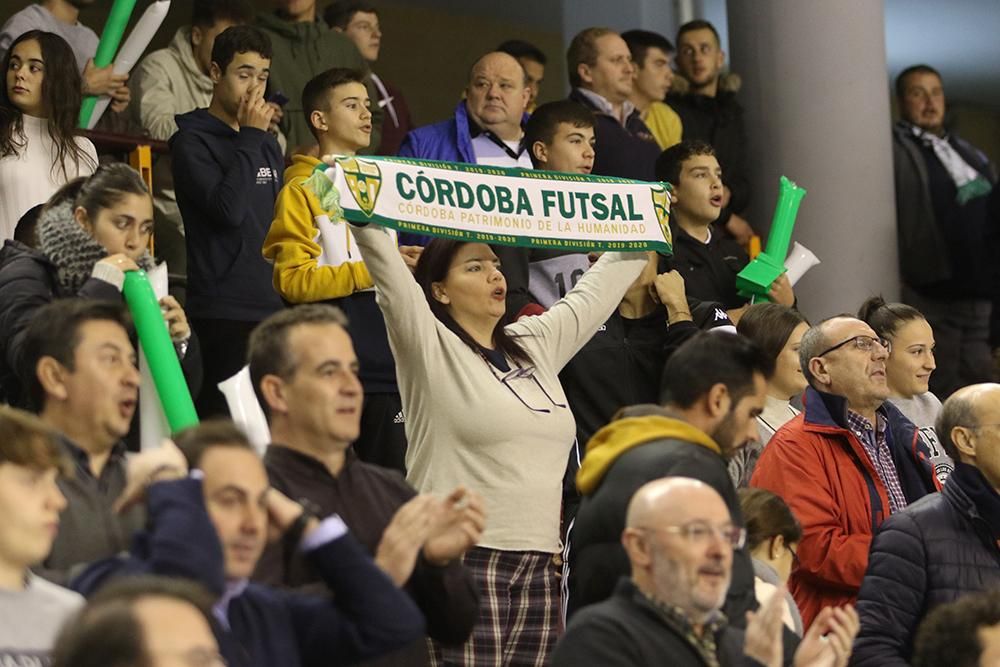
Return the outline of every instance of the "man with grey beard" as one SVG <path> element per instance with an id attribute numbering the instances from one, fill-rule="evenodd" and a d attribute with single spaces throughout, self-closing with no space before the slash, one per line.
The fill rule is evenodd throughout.
<path id="1" fill-rule="evenodd" d="M 578 612 L 556 649 L 553 667 L 573 666 L 714 665 L 846 665 L 860 624 L 852 607 L 826 608 L 810 629 L 790 661 L 784 662 L 780 596 L 775 596 L 756 613 L 750 613 L 746 632 L 732 627 L 720 611 L 730 583 L 734 551 L 744 545 L 746 531 L 733 522 L 723 498 L 706 483 L 683 477 L 666 477 L 643 485 L 629 503 L 625 528 L 621 538 L 631 565 L 632 577 L 620 579 L 612 598 Z"/>

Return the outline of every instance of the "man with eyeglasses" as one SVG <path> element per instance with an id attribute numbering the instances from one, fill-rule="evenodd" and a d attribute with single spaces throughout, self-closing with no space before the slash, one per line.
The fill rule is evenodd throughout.
<path id="1" fill-rule="evenodd" d="M 735 551 L 744 545 L 746 530 L 734 523 L 723 498 L 708 484 L 686 477 L 669 477 L 644 484 L 630 500 L 622 539 L 631 567 L 631 577 L 621 577 L 611 598 L 582 611 L 572 620 L 556 650 L 553 667 L 670 665 L 680 667 L 688 665 L 775 664 L 813 664 L 846 665 L 858 624 L 856 612 L 849 606 L 825 610 L 798 647 L 791 661 L 783 661 L 780 595 L 752 616 L 745 632 L 732 626 L 721 611 L 731 579 Z"/>
<path id="2" fill-rule="evenodd" d="M 943 447 L 957 464 L 940 494 L 929 496 L 886 520 L 873 542 L 867 568 L 857 601 L 862 623 L 854 665 L 903 666 L 914 662 L 914 648 L 917 629 L 924 617 L 935 608 L 969 594 L 987 590 L 1000 590 L 1000 496 L 997 491 L 1000 487 L 1000 384 L 977 384 L 959 390 L 945 401 L 936 428 Z"/>
<path id="3" fill-rule="evenodd" d="M 873 535 L 885 519 L 937 488 L 927 445 L 915 425 L 887 400 L 886 363 L 891 344 L 879 338 L 865 322 L 848 316 L 836 316 L 809 329 L 800 342 L 800 368 L 809 384 L 804 395 L 804 411 L 778 431 L 764 450 L 749 484 L 780 495 L 802 524 L 803 534 L 798 551 L 799 562 L 788 583 L 807 629 L 825 607 L 853 603 L 862 580 Z"/>

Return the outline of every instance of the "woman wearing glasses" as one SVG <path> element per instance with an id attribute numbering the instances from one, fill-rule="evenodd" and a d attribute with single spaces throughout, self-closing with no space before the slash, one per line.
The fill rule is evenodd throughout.
<path id="1" fill-rule="evenodd" d="M 484 244 L 435 239 L 424 249 L 415 267 L 416 282 L 389 236 L 381 228 L 370 226 L 353 230 L 376 289 L 394 355 L 406 422 L 408 479 L 420 492 L 445 493 L 462 483 L 483 494 L 488 522 L 478 547 L 467 552 L 464 561 L 482 590 L 481 615 L 468 645 L 444 650 L 444 657 L 468 664 L 545 664 L 556 639 L 560 594 L 553 555 L 560 553 L 561 482 L 575 434 L 575 422 L 558 379 L 558 372 L 609 316 L 647 263 L 645 253 L 606 253 L 565 297 L 543 314 L 510 323 L 505 306 L 506 282 L 494 252 Z"/>
<path id="2" fill-rule="evenodd" d="M 778 496 L 764 489 L 754 488 L 738 490 L 746 532 L 746 542 L 751 554 L 755 577 L 755 592 L 759 603 L 763 606 L 780 589 L 786 586 L 797 559 L 798 544 L 802 536 L 801 526 L 785 502 Z M 802 619 L 795 601 L 789 591 L 784 589 L 783 619 L 788 628 L 801 637 L 803 633 Z"/>
<path id="3" fill-rule="evenodd" d="M 918 427 L 929 447 L 935 474 L 942 485 L 954 468 L 954 464 L 941 446 L 935 431 L 935 423 L 941 410 L 941 402 L 929 389 L 930 378 L 935 368 L 935 340 L 931 326 L 917 309 L 902 303 L 887 303 L 880 297 L 871 297 L 860 307 L 859 316 L 881 337 L 891 342 L 892 349 L 886 362 L 886 378 L 890 393 L 889 401 Z"/>

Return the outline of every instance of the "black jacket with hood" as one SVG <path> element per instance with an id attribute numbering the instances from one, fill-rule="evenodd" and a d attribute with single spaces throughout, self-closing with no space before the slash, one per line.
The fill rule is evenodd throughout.
<path id="1" fill-rule="evenodd" d="M 284 306 L 272 283 L 272 268 L 262 256 L 263 241 L 271 225 L 275 200 L 280 189 L 284 160 L 276 138 L 268 132 L 247 126 L 237 131 L 202 108 L 176 117 L 179 130 L 170 140 L 176 198 L 184 223 L 188 262 L 187 311 L 193 317 L 258 323 Z"/>
<path id="2" fill-rule="evenodd" d="M 662 371 L 669 356 L 683 343 L 700 331 L 723 327 L 735 333 L 735 328 L 720 304 L 688 299 L 693 321 L 676 322 L 668 326 L 666 309 L 660 305 L 649 314 L 636 319 L 624 318 L 617 309 L 562 370 L 559 377 L 577 424 L 577 438 L 581 446 L 587 443 L 598 430 L 608 424 L 619 410 L 628 406 L 654 403 L 659 400 Z"/>
<path id="3" fill-rule="evenodd" d="M 717 491 L 726 504 L 734 523 L 742 527 L 743 520 L 739 502 L 719 446 L 710 436 L 688 423 L 665 415 L 658 406 L 642 406 L 647 414 L 658 411 L 663 415 L 626 417 L 613 422 L 596 433 L 587 445 L 586 454 L 577 477 L 577 484 L 584 497 L 570 536 L 569 554 L 569 614 L 610 597 L 619 578 L 630 573 L 630 565 L 620 539 L 625 523 L 627 507 L 634 493 L 646 483 L 667 476 L 681 476 L 700 480 Z M 754 575 L 749 551 L 745 548 L 734 552 L 731 583 L 723 611 L 734 625 L 741 627 L 745 622 L 745 612 L 756 607 Z"/>

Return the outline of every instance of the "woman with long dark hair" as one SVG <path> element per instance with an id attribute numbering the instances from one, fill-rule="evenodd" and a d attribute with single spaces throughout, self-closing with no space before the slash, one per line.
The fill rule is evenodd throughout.
<path id="1" fill-rule="evenodd" d="M 562 479 L 575 434 L 575 422 L 558 379 L 558 372 L 607 319 L 646 264 L 646 253 L 606 253 L 580 280 L 572 290 L 545 313 L 511 323 L 505 307 L 506 283 L 496 256 L 488 245 L 434 238 L 417 260 L 414 281 L 399 250 L 384 229 L 372 226 L 353 231 L 374 282 L 396 362 L 408 443 L 406 462 L 409 480 L 420 492 L 445 493 L 462 484 L 483 495 L 488 523 L 479 544 L 465 554 L 464 562 L 478 582 L 482 596 L 480 616 L 469 642 L 464 647 L 443 649 L 445 660 L 469 664 L 545 664 L 556 639 L 560 597 L 554 557 L 560 553 L 560 519 Z"/>
<path id="2" fill-rule="evenodd" d="M 76 133 L 81 103 L 81 79 L 71 47 L 59 35 L 34 29 L 21 35 L 12 43 L 3 60 L 4 84 L 0 89 L 0 241 L 13 238 L 16 222 L 30 208 L 47 200 L 63 185 L 74 178 L 91 174 L 97 166 L 97 154 L 92 142 Z"/>

